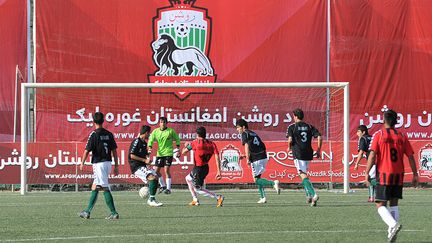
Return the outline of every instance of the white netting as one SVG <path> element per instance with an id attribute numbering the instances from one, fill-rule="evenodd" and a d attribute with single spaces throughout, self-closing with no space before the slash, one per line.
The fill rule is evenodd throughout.
<path id="1" fill-rule="evenodd" d="M 325 170 L 341 171 L 343 167 L 341 161 L 343 153 L 343 107 L 344 92 L 343 88 L 225 88 L 205 89 L 213 93 L 198 94 L 194 93 L 182 100 L 171 92 L 176 91 L 184 98 L 184 89 L 158 90 L 142 88 L 36 88 L 36 104 L 35 118 L 29 121 L 35 129 L 31 135 L 35 140 L 29 143 L 27 154 L 33 158 L 32 168 L 28 170 L 28 184 L 74 183 L 88 183 L 91 179 L 86 177 L 76 169 L 75 163 L 82 154 L 87 137 L 93 129 L 91 115 L 98 110 L 106 115 L 105 127 L 113 133 L 119 146 L 119 154 L 121 165 L 121 176 L 114 181 L 121 183 L 139 182 L 130 178 L 127 157 L 129 145 L 133 138 L 137 136 L 140 126 L 146 124 L 156 129 L 159 117 L 164 116 L 168 118 L 169 125 L 179 133 L 182 141 L 191 141 L 194 137 L 196 128 L 201 125 L 206 127 L 209 139 L 221 142 L 220 149 L 228 143 L 238 143 L 239 137 L 234 126 L 236 119 L 244 118 L 248 121 L 250 129 L 256 131 L 267 144 L 268 152 L 274 153 L 274 162 L 281 166 L 285 164 L 291 169 L 292 160 L 280 153 L 286 150 L 286 130 L 288 125 L 292 123 L 292 111 L 296 108 L 302 108 L 305 114 L 305 121 L 315 126 L 323 136 L 324 143 L 323 148 L 324 158 L 316 162 Z M 175 164 L 173 182 L 180 184 L 191 165 L 180 160 Z M 86 174 L 90 176 L 91 166 L 86 166 Z M 332 176 L 326 175 L 327 180 L 335 180 Z M 188 89 L 193 92 L 204 90 Z M 316 140 L 312 144 L 316 148 Z"/>

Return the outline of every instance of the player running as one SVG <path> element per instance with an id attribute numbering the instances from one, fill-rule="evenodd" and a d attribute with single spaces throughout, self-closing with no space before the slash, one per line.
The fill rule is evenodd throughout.
<path id="1" fill-rule="evenodd" d="M 292 151 L 295 166 L 300 177 L 306 193 L 306 202 L 312 206 L 316 206 L 319 198 L 312 185 L 307 175 L 308 167 L 311 160 L 313 159 L 314 155 L 313 149 L 311 144 L 312 140 L 312 137 L 317 138 L 318 144 L 316 152 L 316 156 L 319 157 L 322 144 L 322 140 L 321 135 L 317 129 L 311 125 L 307 123 L 303 122 L 304 114 L 302 110 L 298 108 L 293 111 L 294 123 L 289 126 L 287 130 L 288 146 L 288 153 Z"/>
<path id="2" fill-rule="evenodd" d="M 147 201 L 148 206 L 158 207 L 164 205 L 155 199 L 158 183 L 157 181 L 158 179 L 156 172 L 148 167 L 151 165 L 151 161 L 149 157 L 146 139 L 147 140 L 149 136 L 151 128 L 145 124 L 141 128 L 139 137 L 133 140 L 131 144 L 129 149 L 128 160 L 130 165 L 131 173 L 139 178 L 146 184 L 148 184 L 150 197 Z"/>
<path id="3" fill-rule="evenodd" d="M 155 166 L 156 166 L 156 172 L 159 177 L 159 182 L 161 186 L 159 192 L 163 192 L 166 194 L 171 194 L 171 180 L 170 167 L 173 160 L 173 156 L 180 157 L 179 149 L 180 147 L 180 139 L 177 133 L 171 128 L 167 128 L 167 118 L 163 117 L 160 117 L 159 122 L 159 128 L 156 129 L 151 133 L 148 144 L 148 151 L 150 155 L 152 148 L 154 142 L 156 141 L 158 144 L 157 154 Z M 166 175 L 166 184 L 160 172 L 163 167 Z M 173 144 L 174 140 L 176 144 L 176 149 L 173 149 Z"/>
<path id="4" fill-rule="evenodd" d="M 397 114 L 394 110 L 389 110 L 384 113 L 384 128 L 374 133 L 371 144 L 366 171 L 365 181 L 368 185 L 370 178 L 369 173 L 373 165 L 376 164 L 376 177 L 377 181 L 375 202 L 378 212 L 382 219 L 388 226 L 388 242 L 395 242 L 398 233 L 403 226 L 398 223 L 399 219 L 398 200 L 402 198 L 402 194 L 404 178 L 404 167 L 403 156 L 406 155 L 408 157 L 410 166 L 413 173 L 412 182 L 413 186 L 417 186 L 418 180 L 417 168 L 415 163 L 413 150 L 406 136 L 394 128 L 397 122 Z M 388 200 L 390 204 L 388 209 L 387 206 Z"/>
<path id="5" fill-rule="evenodd" d="M 249 130 L 247 122 L 243 119 L 239 119 L 236 123 L 236 128 L 240 135 L 241 133 L 241 140 L 242 144 L 245 148 L 245 154 L 247 161 L 247 163 L 251 165 L 252 170 L 252 174 L 255 182 L 258 186 L 259 191 L 260 195 L 260 200 L 256 203 L 262 204 L 267 202 L 266 195 L 264 190 L 264 186 L 273 186 L 277 193 L 280 194 L 279 181 L 277 180 L 273 181 L 262 178 L 261 177 L 265 170 L 268 159 L 265 145 L 258 135 L 254 131 Z"/>
<path id="6" fill-rule="evenodd" d="M 116 210 L 108 181 L 108 176 L 111 171 L 112 155 L 114 158 L 114 174 L 118 175 L 118 166 L 117 145 L 111 132 L 103 128 L 104 116 L 102 112 L 96 112 L 92 118 L 96 128 L 89 136 L 81 161 L 80 170 L 82 171 L 85 162 L 90 152 L 92 152 L 92 156 L 91 161 L 95 178 L 91 188 L 92 190 L 87 209 L 86 209 L 79 214 L 80 218 L 89 219 L 91 211 L 96 203 L 99 191 L 103 190 L 105 201 L 112 214 L 106 217 L 106 219 L 111 220 L 115 220 L 119 219 L 119 215 Z"/>
<path id="7" fill-rule="evenodd" d="M 197 193 L 212 198 L 217 199 L 217 207 L 223 206 L 224 197 L 215 193 L 210 191 L 203 188 L 204 181 L 209 172 L 209 167 L 208 163 L 213 155 L 215 156 L 216 166 L 217 168 L 216 179 L 219 180 L 221 179 L 220 172 L 220 164 L 219 153 L 216 144 L 210 140 L 206 139 L 206 129 L 203 127 L 198 127 L 196 131 L 198 137 L 191 143 L 186 143 L 182 151 L 182 154 L 187 154 L 191 149 L 194 153 L 194 167 L 190 173 L 185 178 L 192 196 L 193 200 L 189 205 L 194 206 L 198 206 L 200 205 L 199 201 L 197 197 Z"/>
<path id="8" fill-rule="evenodd" d="M 369 135 L 367 127 L 364 125 L 360 125 L 357 129 L 356 133 L 359 138 L 358 143 L 358 153 L 354 168 L 356 170 L 357 170 L 361 160 L 362 160 L 364 156 L 365 154 L 366 160 L 370 152 L 369 150 L 370 142 L 372 137 Z M 375 193 L 376 179 L 375 180 L 376 174 L 375 166 L 374 164 L 369 174 L 370 176 L 370 186 L 369 184 L 368 189 L 369 195 L 368 202 L 374 202 Z"/>

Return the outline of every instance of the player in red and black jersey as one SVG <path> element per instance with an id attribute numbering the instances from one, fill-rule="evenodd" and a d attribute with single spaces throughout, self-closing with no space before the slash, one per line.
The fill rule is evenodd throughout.
<path id="1" fill-rule="evenodd" d="M 207 139 L 206 138 L 206 129 L 203 127 L 198 127 L 196 131 L 198 137 L 191 143 L 186 143 L 185 147 L 182 151 L 182 154 L 185 154 L 192 150 L 193 150 L 194 162 L 194 167 L 188 176 L 185 178 L 192 196 L 193 198 L 192 202 L 188 205 L 194 206 L 198 206 L 199 202 L 197 197 L 197 193 L 205 196 L 217 199 L 217 207 L 221 207 L 223 205 L 224 197 L 208 190 L 203 187 L 204 181 L 209 172 L 209 167 L 208 163 L 214 154 L 217 168 L 216 180 L 221 180 L 220 171 L 220 165 L 219 152 L 215 143 Z"/>
<path id="2" fill-rule="evenodd" d="M 365 180 L 369 184 L 369 172 L 374 164 L 376 164 L 376 179 L 377 181 L 375 203 L 379 214 L 385 223 L 389 226 L 388 233 L 388 241 L 394 242 L 397 234 L 400 230 L 402 226 L 398 223 L 399 217 L 398 200 L 402 198 L 402 194 L 404 174 L 404 169 L 403 156 L 406 155 L 408 157 L 410 166 L 413 173 L 412 183 L 415 187 L 418 182 L 417 168 L 415 163 L 413 150 L 406 136 L 394 128 L 397 122 L 397 114 L 394 110 L 389 110 L 384 113 L 384 128 L 378 131 L 373 135 L 367 164 Z M 387 208 L 387 201 L 390 201 L 390 209 Z"/>

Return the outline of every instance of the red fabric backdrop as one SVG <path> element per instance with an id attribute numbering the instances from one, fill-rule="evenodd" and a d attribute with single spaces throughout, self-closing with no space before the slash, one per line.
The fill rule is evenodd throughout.
<path id="1" fill-rule="evenodd" d="M 27 8 L 26 1 L 6 0 L 0 0 L 0 56 L 1 54 L 0 63 L 0 142 L 13 140 L 14 103 L 15 91 L 15 81 L 16 65 L 18 65 L 24 77 L 26 74 L 26 57 L 27 53 L 26 42 L 27 38 L 26 25 L 26 6 Z"/>

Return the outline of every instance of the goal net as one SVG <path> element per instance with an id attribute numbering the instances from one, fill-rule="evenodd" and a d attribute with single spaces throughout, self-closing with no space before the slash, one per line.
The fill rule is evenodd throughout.
<path id="1" fill-rule="evenodd" d="M 194 140 L 196 127 L 203 126 L 207 129 L 207 138 L 216 142 L 222 162 L 221 167 L 223 180 L 217 181 L 213 179 L 216 172 L 213 159 L 210 163 L 211 169 L 206 183 L 252 183 L 253 179 L 250 170 L 245 161 L 239 159 L 244 150 L 235 127 L 237 119 L 245 119 L 249 124 L 249 129 L 255 131 L 266 144 L 269 161 L 264 176 L 279 180 L 283 183 L 299 183 L 291 152 L 287 153 L 286 131 L 289 124 L 294 123 L 292 111 L 297 108 L 301 108 L 305 115 L 304 121 L 316 127 L 323 136 L 323 144 L 320 157 L 313 160 L 310 165 L 310 175 L 312 182 L 343 182 L 347 192 L 348 182 L 343 161 L 348 161 L 348 113 L 348 83 L 301 83 L 236 83 L 190 84 L 108 83 L 35 83 L 22 85 L 21 146 L 21 161 L 26 157 L 26 164 L 21 163 L 21 188 L 24 195 L 27 185 L 38 184 L 87 184 L 92 182 L 92 166 L 84 166 L 83 172 L 78 169 L 88 136 L 94 128 L 91 115 L 100 110 L 105 116 L 104 127 L 113 133 L 117 143 L 120 166 L 120 172 L 118 176 L 111 175 L 110 182 L 114 184 L 140 184 L 140 180 L 131 176 L 128 161 L 128 151 L 131 141 L 136 137 L 142 125 L 149 125 L 154 129 L 158 127 L 159 117 L 167 117 L 169 126 L 178 133 L 182 143 Z M 193 160 L 190 154 L 175 160 L 172 167 L 173 184 L 184 184 L 184 178 L 193 166 Z M 313 149 L 317 147 L 317 141 L 313 140 Z M 84 165 L 90 165 L 89 158 Z"/>

